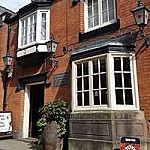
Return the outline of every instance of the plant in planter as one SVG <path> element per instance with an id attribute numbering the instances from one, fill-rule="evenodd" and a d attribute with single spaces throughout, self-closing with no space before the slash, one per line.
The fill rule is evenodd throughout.
<path id="1" fill-rule="evenodd" d="M 66 131 L 66 127 L 69 115 L 69 111 L 67 107 L 67 105 L 65 101 L 60 99 L 56 99 L 54 102 L 50 102 L 46 105 L 42 107 L 39 111 L 40 115 L 41 113 L 41 118 L 38 120 L 37 125 L 40 129 L 39 131 L 43 132 L 49 124 L 52 124 L 52 126 L 57 126 L 55 125 L 54 124 L 55 121 L 58 126 L 57 127 L 57 134 L 60 139 L 63 139 L 65 137 Z M 53 133 L 52 129 L 48 129 L 51 133 L 52 134 L 53 134 L 52 131 Z M 47 131 L 42 134 L 44 134 L 45 133 L 49 131 Z M 50 147 L 49 149 L 51 149 Z"/>

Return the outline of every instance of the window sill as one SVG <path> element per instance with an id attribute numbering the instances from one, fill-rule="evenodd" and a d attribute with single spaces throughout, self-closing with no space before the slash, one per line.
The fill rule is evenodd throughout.
<path id="1" fill-rule="evenodd" d="M 84 33 L 79 33 L 79 42 L 80 42 L 96 37 L 102 35 L 106 33 L 110 33 L 116 31 L 120 29 L 120 20 L 118 19 L 117 18 L 116 22 L 113 23 L 108 25 L 94 30 Z"/>

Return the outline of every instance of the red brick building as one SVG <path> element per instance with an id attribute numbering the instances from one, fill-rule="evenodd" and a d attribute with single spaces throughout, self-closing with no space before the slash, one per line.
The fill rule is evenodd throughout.
<path id="1" fill-rule="evenodd" d="M 3 23 L 0 29 L 0 61 L 2 65 L 2 57 L 5 53 L 7 45 L 8 25 L 10 25 L 10 31 L 9 50 L 15 59 L 11 68 L 13 72 L 13 77 L 7 79 L 6 111 L 12 111 L 14 136 L 25 138 L 37 136 L 37 132 L 36 123 L 38 115 L 38 109 L 48 102 L 57 98 L 66 99 L 72 111 L 71 112 L 69 126 L 70 130 L 69 135 L 69 150 L 76 150 L 83 149 L 90 150 L 115 149 L 119 148 L 120 137 L 124 136 L 139 137 L 141 141 L 141 149 L 148 150 L 149 145 L 148 140 L 148 129 L 150 117 L 149 99 L 150 97 L 150 48 L 146 46 L 144 39 L 141 37 L 139 29 L 135 22 L 131 11 L 137 6 L 137 1 L 130 0 L 126 1 L 118 0 L 87 0 L 83 1 L 69 0 L 55 0 L 39 1 L 37 0 L 19 9 L 16 15 L 10 18 L 7 24 Z M 45 42 L 48 41 L 52 34 L 59 43 L 56 53 L 54 54 L 54 58 L 59 63 L 50 60 L 51 55 L 47 50 Z M 1 77 L 0 85 L 1 89 L 0 93 L 1 97 L 0 104 L 2 111 L 4 99 L 3 82 Z M 150 22 L 144 29 L 147 36 L 150 36 Z M 142 3 L 150 10 L 150 2 L 146 0 Z M 5 67 L 1 65 L 1 73 Z"/>

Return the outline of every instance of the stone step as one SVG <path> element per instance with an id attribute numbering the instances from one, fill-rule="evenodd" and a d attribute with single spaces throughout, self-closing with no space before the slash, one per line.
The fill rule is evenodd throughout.
<path id="1" fill-rule="evenodd" d="M 27 138 L 18 138 L 18 141 L 21 141 L 34 144 L 41 144 L 41 143 L 40 139 L 31 137 Z"/>

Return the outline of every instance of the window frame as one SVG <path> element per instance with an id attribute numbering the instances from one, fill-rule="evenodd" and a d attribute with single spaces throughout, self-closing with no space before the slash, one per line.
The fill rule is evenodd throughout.
<path id="1" fill-rule="evenodd" d="M 102 27 L 112 24 L 117 22 L 117 13 L 116 15 L 117 11 L 116 4 L 116 0 L 114 0 L 114 20 L 113 20 L 103 23 L 102 22 L 102 0 L 98 0 L 98 4 L 101 4 L 101 6 L 99 6 L 98 10 L 100 11 L 98 15 L 99 15 L 99 24 L 95 26 L 89 28 L 88 25 L 88 0 L 85 0 L 84 5 L 84 32 L 86 33 L 87 32 L 91 32 L 89 31 L 95 30 Z M 101 9 L 101 10 L 99 9 L 100 7 Z"/>
<path id="2" fill-rule="evenodd" d="M 139 106 L 138 87 L 137 82 L 136 65 L 135 54 L 133 53 L 127 53 L 113 52 L 115 53 L 110 53 L 99 55 L 93 57 L 76 60 L 72 62 L 72 109 L 73 111 L 86 110 L 139 110 Z M 77 73 L 76 68 L 77 70 L 77 64 L 81 62 L 81 63 L 91 61 L 92 64 L 92 60 L 103 58 L 101 57 L 106 57 L 106 67 L 107 93 L 107 100 L 108 104 L 106 105 L 97 105 L 93 106 L 91 103 L 93 102 L 94 103 L 93 99 L 90 98 L 93 97 L 92 91 L 93 93 L 93 89 L 92 84 L 90 87 L 89 85 L 90 95 L 89 102 L 90 106 L 77 106 L 77 100 L 76 93 L 77 85 L 76 81 Z M 113 67 L 114 69 L 113 62 L 114 57 L 129 57 L 133 59 L 130 61 L 131 71 L 132 92 L 133 100 L 133 105 L 118 105 L 116 104 L 115 93 L 115 87 L 114 72 Z M 89 76 L 91 76 L 89 79 L 89 83 L 92 76 L 92 72 L 89 71 Z M 91 64 L 90 66 L 92 66 Z"/>
<path id="3" fill-rule="evenodd" d="M 49 40 L 50 32 L 50 11 L 49 9 L 46 9 L 42 10 L 37 10 L 29 14 L 19 18 L 19 29 L 18 44 L 18 48 L 25 48 L 31 45 L 33 45 L 37 43 L 44 43 Z M 36 29 L 35 33 L 36 37 L 35 36 L 35 41 L 29 42 L 30 38 L 29 40 L 30 37 L 29 35 L 30 33 L 30 25 L 29 21 L 31 16 L 34 16 L 32 15 L 36 15 Z M 26 19 L 28 20 L 27 33 L 27 44 L 22 45 L 21 41 L 22 35 L 21 31 L 22 27 L 22 21 L 24 20 Z M 46 23 L 47 21 L 46 28 L 46 39 L 44 40 L 41 39 L 41 29 L 42 15 L 41 17 L 42 13 L 46 13 Z"/>

